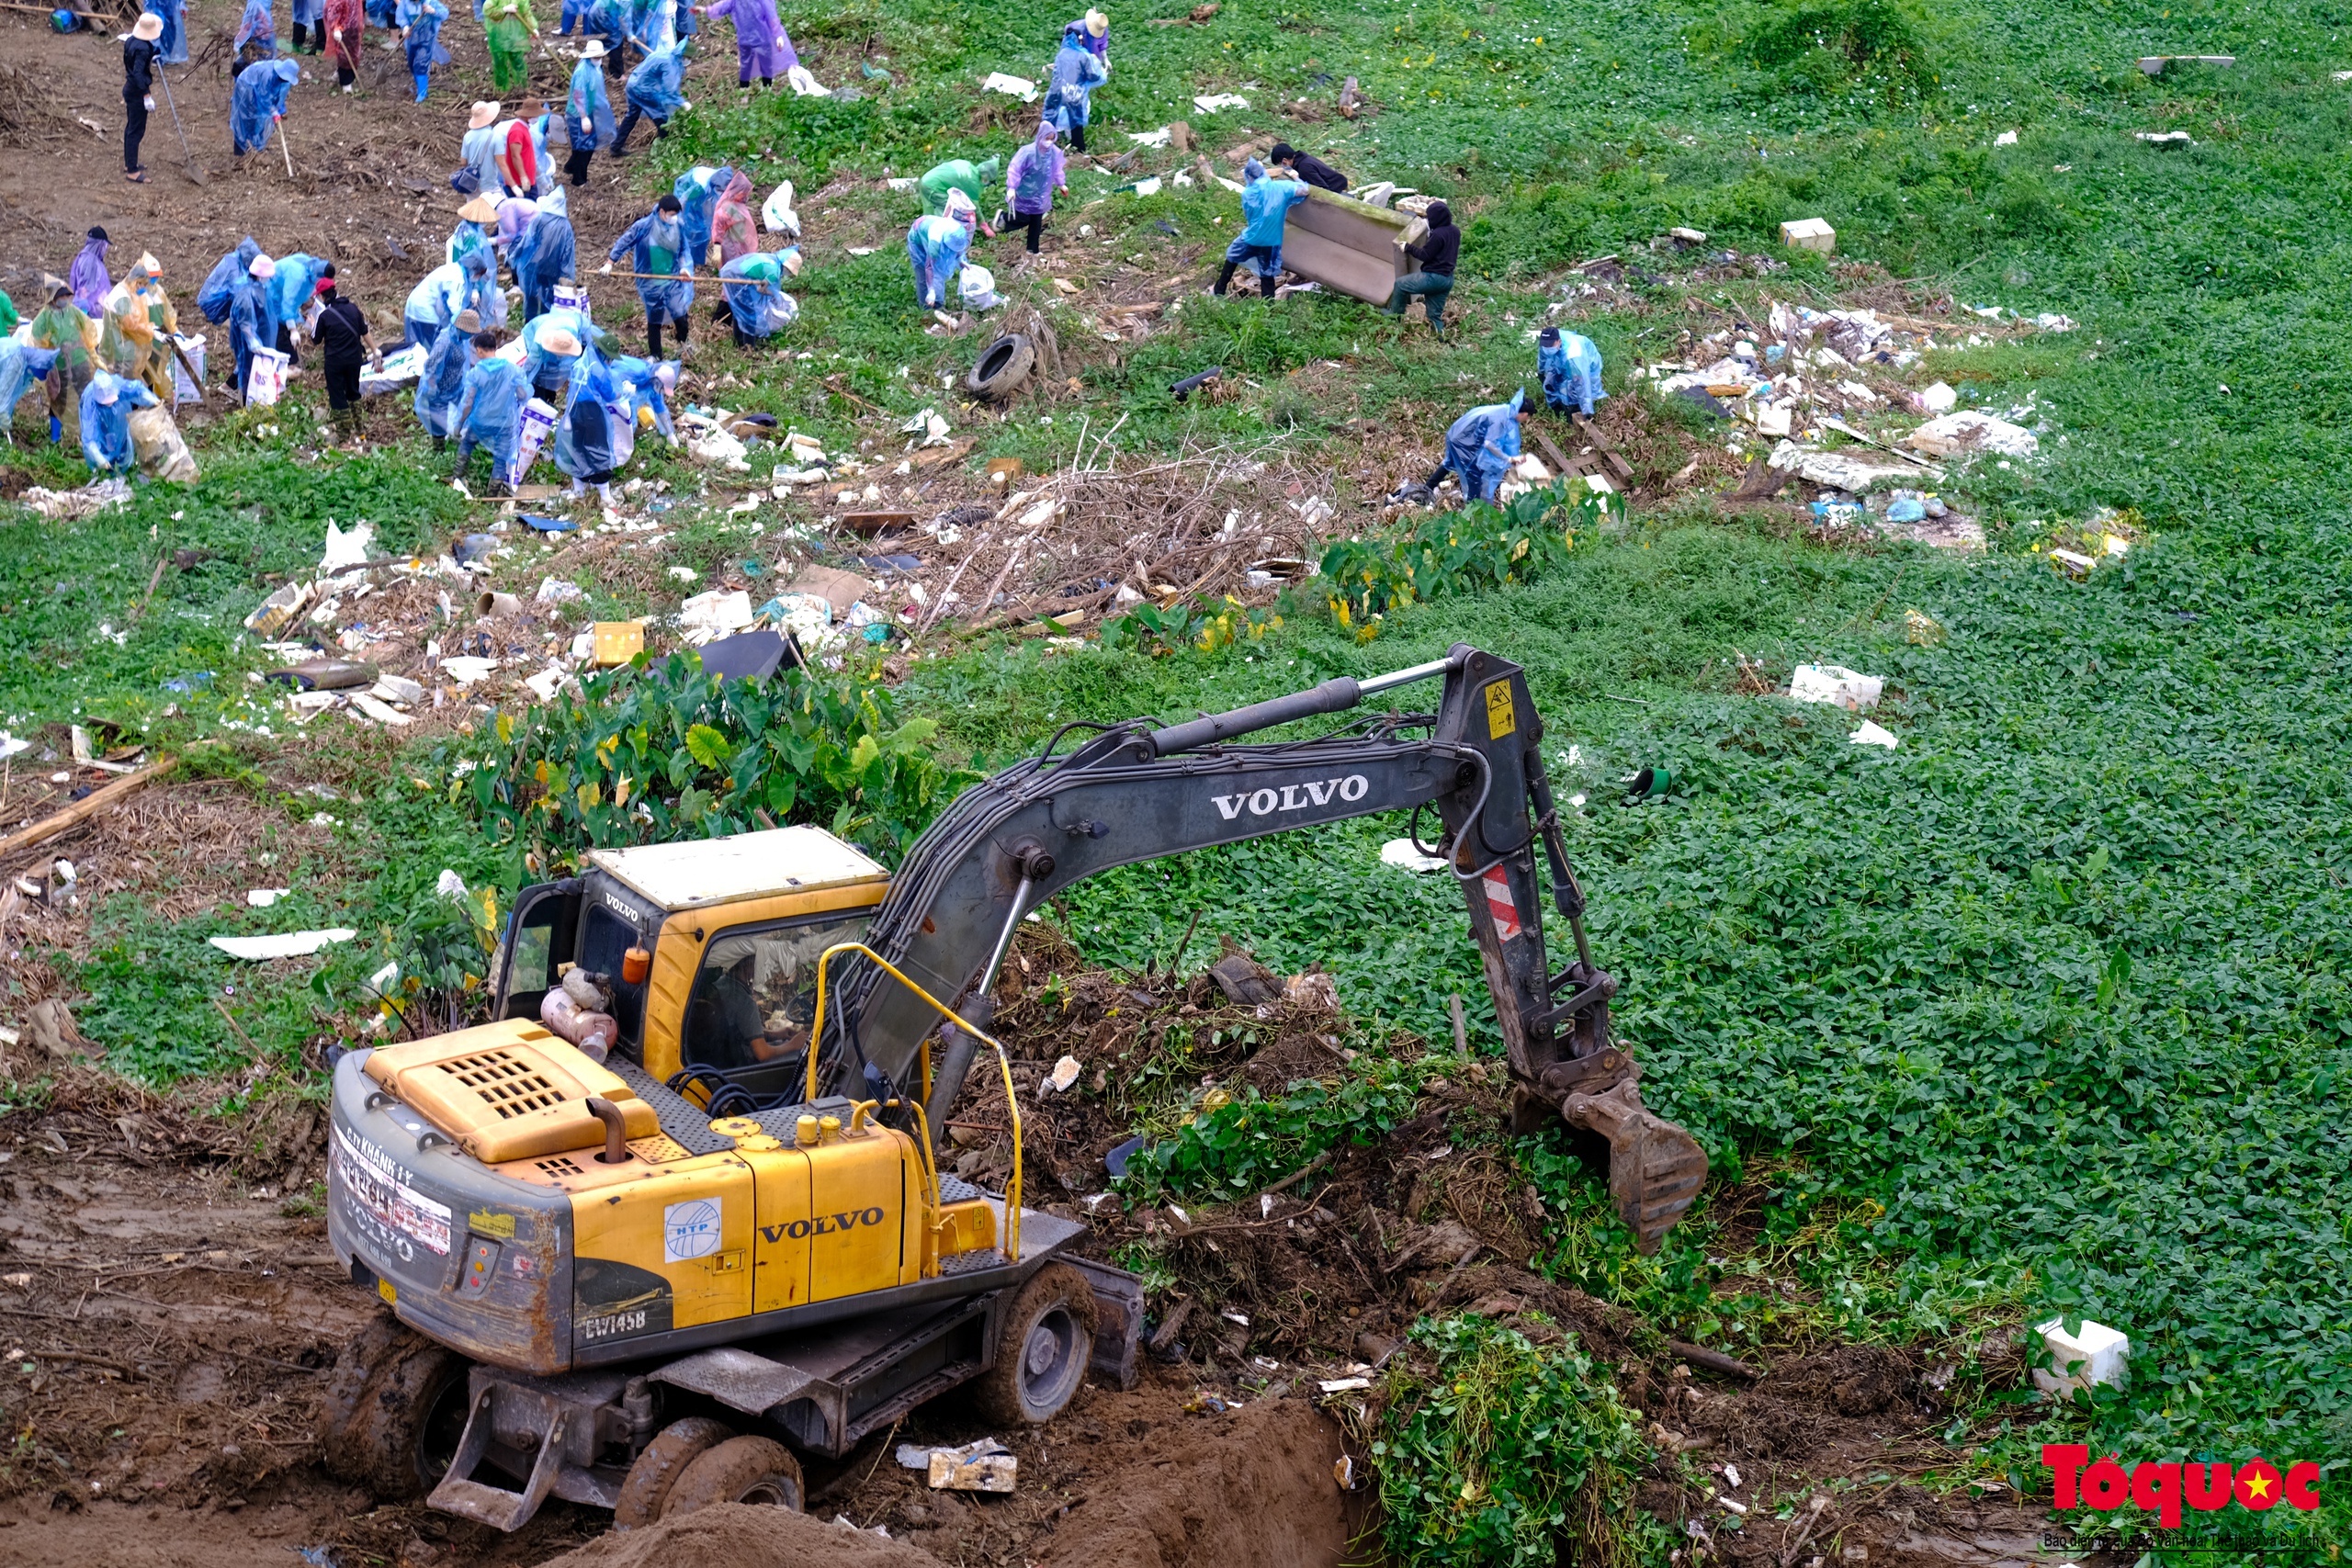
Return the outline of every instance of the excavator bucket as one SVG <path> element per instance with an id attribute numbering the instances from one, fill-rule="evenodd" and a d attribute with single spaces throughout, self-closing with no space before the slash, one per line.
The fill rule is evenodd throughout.
<path id="1" fill-rule="evenodd" d="M 1570 1123 L 1589 1128 L 1606 1139 L 1610 1151 L 1609 1181 L 1612 1201 L 1623 1222 L 1634 1233 L 1640 1253 L 1656 1254 L 1665 1235 L 1694 1201 L 1707 1174 L 1708 1163 L 1702 1149 L 1685 1129 L 1645 1110 L 1634 1083 L 1628 1079 L 1601 1095 L 1572 1094 L 1560 1109 Z"/>

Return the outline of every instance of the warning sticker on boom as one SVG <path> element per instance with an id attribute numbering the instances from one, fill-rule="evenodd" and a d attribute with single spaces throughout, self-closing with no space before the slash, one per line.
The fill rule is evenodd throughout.
<path id="1" fill-rule="evenodd" d="M 1497 867 L 1487 872 L 1480 880 L 1499 942 L 1509 942 L 1521 936 L 1521 926 L 1507 875 L 1501 867 Z"/>
<path id="2" fill-rule="evenodd" d="M 1515 716 L 1510 681 L 1506 679 L 1494 682 L 1485 688 L 1485 697 L 1489 725 L 1489 739 L 1498 739 L 1512 734 L 1515 729 Z"/>

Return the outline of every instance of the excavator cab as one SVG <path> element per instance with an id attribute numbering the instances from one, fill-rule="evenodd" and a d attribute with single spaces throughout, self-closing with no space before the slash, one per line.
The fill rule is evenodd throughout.
<path id="1" fill-rule="evenodd" d="M 809 1029 L 814 1021 L 817 959 L 831 946 L 863 940 L 874 907 L 888 890 L 888 874 L 868 857 L 819 828 L 793 827 L 718 840 L 590 852 L 582 875 L 526 887 L 514 905 L 498 963 L 495 1018 L 537 1021 L 547 995 L 570 964 L 606 978 L 619 1032 L 613 1053 L 714 1116 L 754 1114 L 802 1100 Z"/>

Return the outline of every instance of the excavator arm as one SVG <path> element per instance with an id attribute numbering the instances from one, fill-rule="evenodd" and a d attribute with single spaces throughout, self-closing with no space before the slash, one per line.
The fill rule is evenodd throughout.
<path id="1" fill-rule="evenodd" d="M 1020 919 L 1063 886 L 1117 866 L 1382 811 L 1430 807 L 1443 829 L 1436 846 L 1462 887 L 1507 1046 L 1517 1125 L 1526 1131 L 1554 1113 L 1607 1141 L 1612 1198 L 1645 1253 L 1695 1199 L 1707 1166 L 1690 1134 L 1641 1105 L 1636 1065 L 1608 1031 L 1614 979 L 1593 964 L 1582 926 L 1583 897 L 1566 855 L 1539 750 L 1543 729 L 1518 665 L 1462 644 L 1443 660 L 1362 682 L 1342 677 L 1287 696 L 1167 727 L 1144 719 L 1099 728 L 1069 752 L 1029 759 L 966 791 L 916 841 L 874 918 L 867 942 L 976 1029 L 987 1029 L 993 982 Z M 904 1085 L 936 1017 L 922 1000 L 871 963 L 853 958 L 842 977 L 843 1005 L 820 1048 L 821 1071 L 840 1084 L 865 1064 Z M 1435 713 L 1383 713 L 1317 739 L 1239 744 L 1237 738 L 1319 715 L 1344 712 L 1393 689 L 1442 679 Z M 950 1027 L 930 1090 L 930 1121 L 939 1126 L 967 1076 L 976 1042 Z M 1536 862 L 1541 854 L 1574 952 L 1555 973 L 1547 955 Z"/>

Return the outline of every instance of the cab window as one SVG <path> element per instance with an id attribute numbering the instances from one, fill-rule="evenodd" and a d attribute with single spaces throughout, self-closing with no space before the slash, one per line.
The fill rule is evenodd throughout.
<path id="1" fill-rule="evenodd" d="M 591 905 L 582 920 L 580 964 L 593 974 L 604 974 L 620 979 L 626 952 L 642 941 L 637 929 L 601 905 Z M 621 1027 L 620 1041 L 633 1046 L 639 1041 L 643 1008 L 643 987 L 615 983 L 613 1013 Z"/>
<path id="2" fill-rule="evenodd" d="M 707 947 L 688 1007 L 681 1055 L 687 1065 L 732 1070 L 799 1056 L 805 1052 L 815 1010 L 818 959 L 829 948 L 841 942 L 863 941 L 871 914 L 730 929 L 718 933 Z M 829 987 L 837 985 L 845 971 L 838 959 L 829 973 Z"/>

